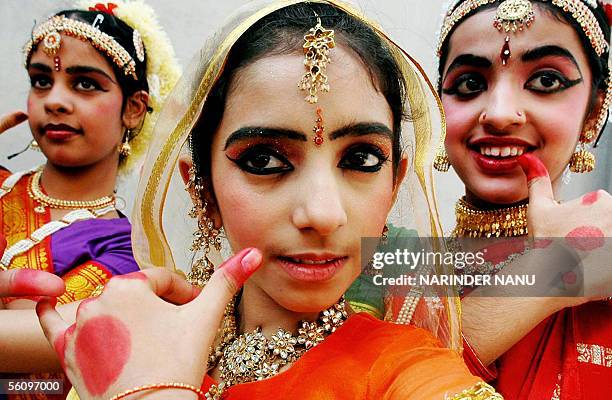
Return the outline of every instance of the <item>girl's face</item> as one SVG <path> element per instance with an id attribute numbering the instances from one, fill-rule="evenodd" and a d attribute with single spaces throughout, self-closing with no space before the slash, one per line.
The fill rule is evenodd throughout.
<path id="1" fill-rule="evenodd" d="M 496 9 L 485 10 L 466 19 L 451 36 L 448 56 L 444 69 L 442 84 L 442 98 L 448 125 L 446 148 L 452 165 L 466 186 L 467 197 L 484 203 L 508 204 L 524 200 L 528 195 L 525 177 L 516 160 L 518 155 L 531 151 L 545 163 L 553 182 L 560 177 L 572 154 L 587 118 L 592 77 L 587 57 L 577 33 L 569 24 L 562 22 L 548 12 L 535 7 L 536 17 L 530 28 L 516 34 L 499 32 L 492 26 Z M 507 35 L 511 56 L 504 66 L 500 55 Z"/>
<path id="2" fill-rule="evenodd" d="M 281 55 L 264 58 L 239 71 L 231 84 L 222 121 L 212 143 L 212 178 L 216 204 L 229 241 L 234 251 L 247 247 L 256 247 L 264 252 L 263 265 L 247 283 L 245 290 L 257 291 L 285 309 L 297 312 L 317 312 L 335 303 L 360 273 L 360 241 L 362 237 L 379 237 L 393 202 L 392 131 L 392 113 L 384 97 L 373 85 L 371 77 L 358 56 L 337 46 L 331 53 L 332 61 L 327 70 L 331 89 L 329 93 L 319 93 L 319 102 L 313 105 L 304 100 L 306 93 L 298 90 L 298 82 L 305 71 L 302 55 Z M 318 106 L 321 110 L 325 129 L 324 141 L 319 147 L 313 142 Z"/>
<path id="3" fill-rule="evenodd" d="M 112 68 L 106 58 L 89 44 L 78 39 L 61 35 L 61 47 L 57 55 L 60 62 L 59 72 L 54 65 L 54 57 L 49 57 L 42 49 L 42 44 L 33 52 L 28 69 L 31 82 L 31 88 L 28 99 L 29 124 L 34 137 L 44 154 L 51 163 L 66 167 L 83 167 L 105 162 L 118 163 L 118 147 L 122 140 L 125 129 L 122 120 L 122 92 Z"/>

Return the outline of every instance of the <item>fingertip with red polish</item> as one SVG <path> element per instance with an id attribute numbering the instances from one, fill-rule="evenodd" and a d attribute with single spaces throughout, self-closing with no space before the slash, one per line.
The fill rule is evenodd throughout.
<path id="1" fill-rule="evenodd" d="M 531 182 L 534 178 L 545 177 L 549 175 L 546 167 L 540 159 L 534 155 L 529 153 L 527 153 L 520 156 L 517 160 L 520 166 L 523 170 L 527 178 L 527 182 Z"/>
<path id="2" fill-rule="evenodd" d="M 246 280 L 258 269 L 261 264 L 263 257 L 262 253 L 257 248 L 246 248 L 237 255 L 239 262 L 230 262 L 224 263 L 221 267 L 234 279 L 235 283 L 239 286 L 243 285 Z"/>

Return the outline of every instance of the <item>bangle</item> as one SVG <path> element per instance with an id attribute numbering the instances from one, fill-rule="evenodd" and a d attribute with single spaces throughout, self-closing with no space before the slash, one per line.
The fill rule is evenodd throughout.
<path id="1" fill-rule="evenodd" d="M 499 393 L 497 393 L 493 387 L 481 381 L 472 387 L 463 391 L 463 392 L 457 394 L 452 397 L 447 397 L 446 400 L 505 400 Z"/>
<path id="2" fill-rule="evenodd" d="M 183 383 L 175 383 L 171 382 L 167 383 L 152 384 L 140 386 L 127 390 L 116 395 L 110 398 L 109 400 L 117 400 L 122 399 L 132 394 L 140 392 L 149 390 L 164 389 L 168 389 L 172 388 L 188 390 L 193 392 L 197 394 L 199 399 L 205 399 L 205 395 L 202 390 L 192 385 Z"/>

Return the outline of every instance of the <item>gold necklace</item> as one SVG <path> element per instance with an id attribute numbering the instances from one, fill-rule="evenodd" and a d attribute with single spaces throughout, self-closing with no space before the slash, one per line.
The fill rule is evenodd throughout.
<path id="1" fill-rule="evenodd" d="M 457 201 L 455 206 L 456 222 L 456 226 L 453 231 L 452 235 L 456 237 L 470 237 L 474 238 L 487 237 L 509 237 L 522 236 L 527 234 L 527 204 L 507 207 L 491 210 L 482 210 L 475 207 L 466 201 L 464 197 Z"/>
<path id="2" fill-rule="evenodd" d="M 75 210 L 79 209 L 98 210 L 113 205 L 115 205 L 116 199 L 114 195 L 106 196 L 93 200 L 68 200 L 52 198 L 44 193 L 40 181 L 42 174 L 42 170 L 39 170 L 31 175 L 27 188 L 28 196 L 39 204 L 34 209 L 36 213 L 45 213 L 45 207 L 57 209 Z"/>
<path id="3" fill-rule="evenodd" d="M 321 313 L 318 320 L 314 322 L 301 321 L 298 330 L 298 335 L 294 336 L 289 332 L 279 328 L 271 338 L 266 338 L 259 327 L 253 331 L 236 336 L 235 300 L 225 308 L 225 316 L 222 328 L 222 341 L 211 354 L 208 365 L 209 370 L 218 365 L 220 372 L 221 382 L 217 385 L 212 385 L 206 394 L 207 399 L 216 400 L 221 399 L 224 391 L 231 386 L 238 384 L 261 380 L 272 377 L 278 373 L 283 366 L 296 361 L 300 357 L 308 350 L 316 346 L 343 324 L 348 317 L 345 307 L 345 301 L 343 296 L 339 302 Z"/>

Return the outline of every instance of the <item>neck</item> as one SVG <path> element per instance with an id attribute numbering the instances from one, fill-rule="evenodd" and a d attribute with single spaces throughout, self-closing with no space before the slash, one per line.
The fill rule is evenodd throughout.
<path id="1" fill-rule="evenodd" d="M 238 306 L 239 321 L 238 322 L 238 333 L 250 332 L 260 327 L 264 336 L 269 337 L 277 332 L 279 327 L 294 334 L 297 334 L 298 323 L 301 321 L 307 321 L 311 322 L 317 320 L 320 312 L 297 312 L 291 311 L 281 306 L 277 302 L 255 285 L 246 282 L 243 288 L 240 304 Z"/>
<path id="2" fill-rule="evenodd" d="M 44 167 L 41 179 L 41 184 L 48 195 L 54 198 L 66 200 L 94 200 L 101 197 L 112 195 L 115 189 L 118 166 L 116 165 L 106 166 L 100 169 L 100 165 L 96 165 L 85 167 L 74 168 L 57 166 L 47 162 Z"/>

